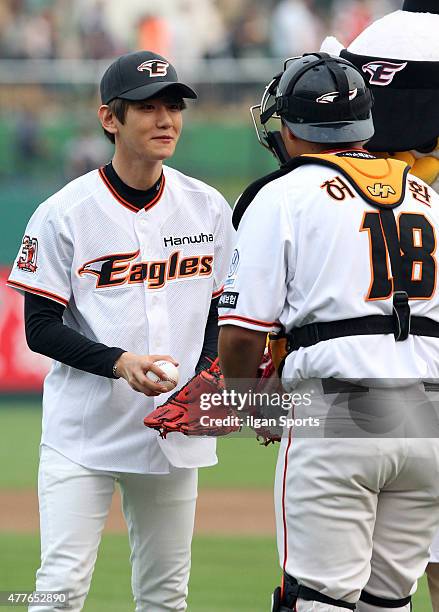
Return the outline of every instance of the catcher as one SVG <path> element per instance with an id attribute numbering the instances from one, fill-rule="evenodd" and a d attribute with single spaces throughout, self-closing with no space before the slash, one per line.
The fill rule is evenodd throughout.
<path id="1" fill-rule="evenodd" d="M 339 55 L 350 61 L 360 69 L 367 79 L 375 99 L 373 111 L 375 134 L 366 145 L 366 149 L 381 157 L 390 157 L 404 161 L 411 166 L 411 173 L 439 192 L 439 115 L 437 111 L 439 100 L 439 3 L 435 0 L 405 0 L 401 10 L 393 12 L 371 24 L 345 50 L 341 43 L 333 37 L 327 37 L 320 50 Z M 439 612 L 439 531 L 432 542 L 430 562 L 427 567 L 427 575 L 434 612 Z M 420 187 L 416 197 L 427 206 L 425 187 Z M 412 185 L 417 189 L 417 182 Z"/>
<path id="2" fill-rule="evenodd" d="M 343 58 L 314 52 L 285 62 L 283 73 L 272 78 L 259 105 L 253 109 L 261 127 L 259 138 L 282 161 L 284 167 L 246 189 L 234 210 L 234 222 L 240 217 L 235 254 L 235 274 L 227 280 L 220 317 L 219 356 L 227 387 L 233 389 L 236 379 L 255 377 L 267 331 L 287 330 L 288 354 L 283 364 L 282 379 L 284 390 L 313 395 L 311 404 L 294 402 L 292 413 L 296 420 L 317 415 L 323 426 L 311 439 L 303 435 L 297 422 L 286 430 L 281 441 L 275 480 L 276 523 L 279 558 L 283 573 L 282 586 L 274 591 L 272 612 L 305 612 L 410 610 L 411 593 L 426 564 L 429 542 L 439 523 L 439 443 L 430 429 L 421 431 L 422 439 L 407 433 L 421 409 L 428 409 L 428 398 L 421 381 L 439 368 L 439 334 L 436 250 L 435 236 L 439 228 L 439 197 L 426 184 L 409 174 L 409 165 L 397 160 L 376 158 L 362 147 L 374 135 L 371 95 L 360 70 Z M 415 182 L 430 200 L 420 202 Z M 269 128 L 270 119 L 276 120 L 277 132 Z"/>

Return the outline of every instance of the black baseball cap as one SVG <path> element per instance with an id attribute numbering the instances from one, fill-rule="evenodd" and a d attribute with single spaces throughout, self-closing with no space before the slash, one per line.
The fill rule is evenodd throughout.
<path id="1" fill-rule="evenodd" d="M 108 104 L 112 99 L 119 98 L 130 100 L 142 100 L 150 98 L 170 88 L 183 98 L 197 98 L 195 91 L 183 83 L 179 82 L 176 70 L 165 58 L 151 51 L 138 51 L 126 54 L 120 57 L 108 67 L 100 82 L 100 89 L 102 104 Z"/>

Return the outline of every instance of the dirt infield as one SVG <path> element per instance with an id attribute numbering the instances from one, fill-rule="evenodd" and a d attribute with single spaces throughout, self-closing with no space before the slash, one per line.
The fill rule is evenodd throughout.
<path id="1" fill-rule="evenodd" d="M 275 535 L 273 500 L 272 491 L 262 490 L 220 489 L 204 489 L 199 492 L 195 532 L 199 534 L 224 535 Z M 0 490 L 0 531 L 27 533 L 37 533 L 39 528 L 38 505 L 36 491 L 10 491 Z M 106 532 L 119 533 L 125 532 L 126 528 L 121 511 L 119 493 L 113 497 L 113 502 L 106 526 Z"/>

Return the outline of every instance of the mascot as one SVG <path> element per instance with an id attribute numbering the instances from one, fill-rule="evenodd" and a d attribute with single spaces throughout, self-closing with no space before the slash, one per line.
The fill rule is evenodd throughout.
<path id="1" fill-rule="evenodd" d="M 405 0 L 402 9 L 387 15 L 371 24 L 346 48 L 333 37 L 326 38 L 322 44 L 321 51 L 341 56 L 356 65 L 369 82 L 375 101 L 373 112 L 375 128 L 375 134 L 365 147 L 378 156 L 391 157 L 404 161 L 412 167 L 411 172 L 439 191 L 439 6 L 438 0 Z M 431 557 L 427 569 L 429 588 L 434 612 L 439 612 L 439 531 L 431 545 Z"/>
<path id="2" fill-rule="evenodd" d="M 369 150 L 382 156 L 390 156 L 404 161 L 412 166 L 411 172 L 439 191 L 439 150 L 438 146 L 439 126 L 439 2 L 435 0 L 405 0 L 402 10 L 395 11 L 371 24 L 346 49 L 333 37 L 328 37 L 324 41 L 320 50 L 343 57 L 358 67 L 368 81 L 375 99 L 373 114 L 375 127 L 375 134 L 365 147 Z"/>

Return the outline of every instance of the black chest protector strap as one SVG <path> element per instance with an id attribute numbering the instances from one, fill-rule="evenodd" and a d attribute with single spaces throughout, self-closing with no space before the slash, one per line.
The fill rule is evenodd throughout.
<path id="1" fill-rule="evenodd" d="M 391 315 L 373 315 L 336 321 L 309 324 L 301 327 L 294 328 L 286 334 L 286 348 L 287 354 L 300 348 L 312 346 L 320 342 L 335 338 L 361 335 L 390 334 L 399 331 L 395 327 L 395 313 Z M 410 316 L 410 334 L 415 335 L 439 338 L 439 323 L 427 317 Z M 405 299 L 402 306 L 405 310 Z M 283 361 L 280 366 L 283 367 Z"/>
<path id="2" fill-rule="evenodd" d="M 385 236 L 390 259 L 393 281 L 393 303 L 394 335 L 396 341 L 402 341 L 406 340 L 410 332 L 410 322 L 411 318 L 410 307 L 408 301 L 409 298 L 404 281 L 403 272 L 403 264 L 399 237 L 394 214 L 392 209 L 380 209 L 380 219 Z"/>

